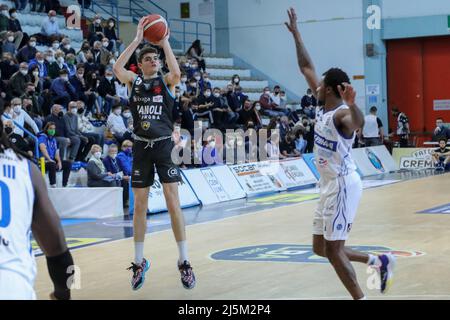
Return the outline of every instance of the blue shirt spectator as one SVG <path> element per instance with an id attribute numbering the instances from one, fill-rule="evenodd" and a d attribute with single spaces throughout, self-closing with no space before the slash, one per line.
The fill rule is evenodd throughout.
<path id="1" fill-rule="evenodd" d="M 45 35 L 50 36 L 55 34 L 57 35 L 61 34 L 60 31 L 58 23 L 56 19 L 56 11 L 54 16 L 49 13 L 49 16 L 43 19 L 43 21 L 41 25 L 41 32 Z"/>
<path id="2" fill-rule="evenodd" d="M 38 136 L 38 145 L 43 144 L 46 146 L 49 157 L 53 160 L 55 159 L 56 152 L 58 149 L 57 145 L 57 141 L 54 136 L 49 135 L 45 133 L 40 133 Z M 39 153 L 39 157 L 44 157 L 40 149 Z"/>
<path id="3" fill-rule="evenodd" d="M 48 77 L 48 70 L 47 65 L 44 60 L 43 55 L 41 52 L 37 52 L 34 59 L 30 60 L 28 68 L 30 69 L 35 65 L 37 65 L 39 70 L 39 76 L 40 78 L 44 78 Z"/>
<path id="4" fill-rule="evenodd" d="M 133 159 L 132 152 L 133 143 L 129 140 L 125 140 L 122 144 L 122 151 L 118 154 L 116 159 L 120 169 L 122 170 L 124 175 L 127 176 L 131 176 Z"/>

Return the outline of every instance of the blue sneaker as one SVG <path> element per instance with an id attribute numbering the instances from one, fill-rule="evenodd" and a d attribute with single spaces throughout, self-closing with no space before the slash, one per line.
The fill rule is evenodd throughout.
<path id="1" fill-rule="evenodd" d="M 145 279 L 145 273 L 149 270 L 150 266 L 150 262 L 148 261 L 144 258 L 141 263 L 141 264 L 138 265 L 132 262 L 131 264 L 133 264 L 126 270 L 131 270 L 133 271 L 133 275 L 131 281 L 131 285 L 133 290 L 137 290 L 141 288 L 144 283 Z"/>
<path id="2" fill-rule="evenodd" d="M 384 255 L 379 256 L 379 258 L 382 264 L 379 269 L 381 281 L 381 293 L 383 294 L 387 292 L 391 286 L 393 281 L 393 271 L 395 266 L 396 260 L 393 254 L 386 254 Z"/>

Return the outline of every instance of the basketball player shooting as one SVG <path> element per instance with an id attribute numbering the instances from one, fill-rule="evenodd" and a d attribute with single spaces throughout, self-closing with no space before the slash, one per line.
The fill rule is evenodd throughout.
<path id="1" fill-rule="evenodd" d="M 59 217 L 48 196 L 46 185 L 40 171 L 37 166 L 27 159 L 28 155 L 22 153 L 11 144 L 3 130 L 3 122 L 0 120 L 0 165 L 3 169 L 0 175 L 1 203 L 2 211 L 0 217 L 0 300 L 33 300 L 37 298 L 33 287 L 36 275 L 36 265 L 31 244 L 31 230 L 33 235 L 46 257 L 48 270 L 55 289 L 49 296 L 54 300 L 67 300 L 71 298 L 70 279 L 74 276 L 73 259 L 66 243 L 64 234 Z"/>
<path id="2" fill-rule="evenodd" d="M 154 44 L 163 48 L 165 54 L 169 72 L 163 77 L 158 74 L 161 68 L 161 63 L 156 50 L 150 47 L 144 47 L 140 52 L 138 58 L 138 66 L 142 73 L 142 77 L 125 69 L 125 65 L 143 39 L 145 26 L 145 34 L 151 33 L 153 27 L 148 25 L 148 17 L 144 17 L 139 22 L 135 39 L 131 43 L 120 56 L 113 67 L 114 73 L 121 82 L 128 85 L 130 90 L 130 107 L 133 115 L 135 145 L 133 151 L 132 185 L 134 196 L 134 211 L 133 222 L 134 226 L 135 260 L 130 268 L 133 272 L 131 283 L 133 291 L 142 287 L 145 279 L 145 274 L 150 266 L 150 262 L 144 258 L 144 242 L 147 225 L 148 196 L 150 187 L 154 184 L 155 167 L 163 187 L 163 192 L 171 219 L 172 227 L 179 251 L 178 268 L 181 274 L 181 281 L 185 289 L 193 289 L 196 282 L 195 277 L 188 259 L 184 218 L 180 206 L 178 190 L 178 184 L 181 180 L 180 172 L 178 166 L 174 164 L 171 155 L 174 144 L 172 136 L 174 128 L 173 126 L 172 111 L 174 103 L 174 86 L 180 82 L 181 73 L 176 59 L 169 43 L 169 31 L 164 32 L 164 38 Z M 155 22 L 166 24 L 165 20 L 161 18 L 161 22 Z"/>
<path id="3" fill-rule="evenodd" d="M 340 69 L 332 68 L 325 72 L 319 81 L 312 61 L 306 49 L 297 26 L 297 18 L 294 8 L 288 10 L 289 22 L 285 23 L 288 29 L 293 35 L 296 47 L 299 68 L 322 108 L 316 116 L 314 153 L 318 170 L 320 174 L 320 199 L 315 214 L 313 226 L 313 249 L 314 253 L 329 260 L 341 281 L 354 299 L 366 299 L 358 283 L 354 269 L 350 261 L 365 263 L 376 268 L 380 275 L 380 285 L 382 293 L 386 293 L 392 281 L 395 262 L 394 256 L 390 254 L 377 256 L 358 252 L 344 247 L 353 223 L 362 192 L 362 183 L 351 155 L 351 151 L 355 136 L 355 130 L 364 126 L 364 116 L 355 103 L 356 93 L 350 83 L 348 75 Z"/>

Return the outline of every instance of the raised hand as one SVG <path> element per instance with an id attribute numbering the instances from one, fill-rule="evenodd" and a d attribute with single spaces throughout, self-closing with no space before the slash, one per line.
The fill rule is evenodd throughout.
<path id="1" fill-rule="evenodd" d="M 352 86 L 348 83 L 342 83 L 342 87 L 341 85 L 338 85 L 338 90 L 341 96 L 345 103 L 349 106 L 355 105 L 356 92 Z"/>
<path id="2" fill-rule="evenodd" d="M 290 32 L 293 33 L 298 32 L 297 23 L 297 16 L 295 11 L 292 7 L 287 11 L 289 18 L 289 23 L 287 22 L 285 22 L 285 24 Z"/>
<path id="3" fill-rule="evenodd" d="M 143 38 L 144 29 L 144 25 L 145 17 L 142 17 L 139 22 L 137 28 L 137 30 L 135 40 L 139 42 L 139 43 L 142 42 Z"/>

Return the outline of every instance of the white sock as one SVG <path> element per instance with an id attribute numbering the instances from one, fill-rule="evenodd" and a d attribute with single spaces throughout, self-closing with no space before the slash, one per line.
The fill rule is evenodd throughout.
<path id="1" fill-rule="evenodd" d="M 378 256 L 376 255 L 369 254 L 369 258 L 367 264 L 370 266 L 374 266 L 378 267 L 382 265 L 382 264 Z"/>
<path id="2" fill-rule="evenodd" d="M 179 263 L 181 264 L 185 262 L 183 261 L 189 261 L 187 250 L 187 243 L 184 239 L 184 241 L 177 242 L 177 244 L 179 252 Z"/>
<path id="3" fill-rule="evenodd" d="M 144 242 L 134 242 L 135 248 L 135 263 L 139 265 L 141 264 L 144 257 L 143 256 L 144 246 Z"/>

